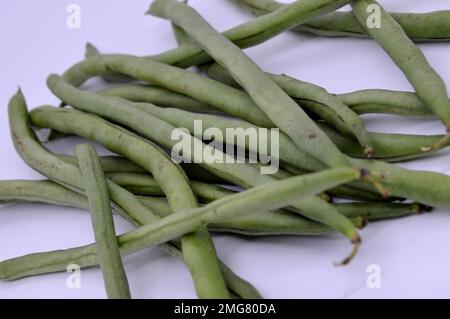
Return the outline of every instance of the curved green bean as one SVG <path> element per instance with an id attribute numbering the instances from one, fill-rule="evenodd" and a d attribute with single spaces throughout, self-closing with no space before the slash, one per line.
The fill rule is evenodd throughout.
<path id="1" fill-rule="evenodd" d="M 330 167 L 350 166 L 348 160 L 295 102 L 241 50 L 228 39 L 219 33 L 194 10 L 186 4 L 173 0 L 155 0 L 149 10 L 153 15 L 169 19 L 174 23 L 181 27 L 215 60 L 227 69 L 235 80 L 242 86 L 257 105 L 271 120 L 282 131 L 289 136 L 300 149 Z"/>
<path id="2" fill-rule="evenodd" d="M 416 42 L 429 41 L 446 41 L 450 40 L 450 11 L 435 11 L 426 13 L 390 13 L 397 22 L 409 37 Z M 292 28 L 293 31 L 310 33 L 323 36 L 334 37 L 350 36 L 353 37 L 367 37 L 369 36 L 365 30 L 351 12 L 332 12 L 312 19 L 303 24 Z M 234 0 L 257 16 L 273 12 L 281 8 L 286 5 L 272 0 Z"/>
<path id="3" fill-rule="evenodd" d="M 131 297 L 127 278 L 120 254 L 112 214 L 109 196 L 104 174 L 101 167 L 100 160 L 94 148 L 88 144 L 81 144 L 76 146 L 75 151 L 79 166 L 83 182 L 91 213 L 92 222 L 95 238 L 95 243 L 98 257 L 108 298 L 113 299 L 130 299 Z"/>
<path id="4" fill-rule="evenodd" d="M 447 89 L 443 80 L 429 64 L 427 60 L 421 51 L 408 37 L 397 22 L 374 0 L 359 0 L 352 2 L 353 13 L 360 23 L 371 36 L 384 49 L 403 72 L 416 91 L 418 96 L 425 104 L 429 108 L 433 111 L 444 124 L 447 134 L 447 136 L 439 142 L 423 149 L 425 151 L 430 151 L 436 148 L 450 140 L 450 103 L 448 99 Z M 370 6 L 377 9 L 379 15 L 380 23 L 379 27 L 369 27 L 367 24 L 370 19 L 373 12 Z"/>

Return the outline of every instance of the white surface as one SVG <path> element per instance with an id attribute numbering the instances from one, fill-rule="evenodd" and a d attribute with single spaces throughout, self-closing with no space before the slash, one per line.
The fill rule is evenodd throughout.
<path id="1" fill-rule="evenodd" d="M 359 254 L 349 266 L 336 268 L 331 263 L 347 255 L 350 248 L 346 240 L 337 235 L 318 238 L 289 237 L 241 238 L 223 235 L 214 237 L 219 256 L 238 273 L 252 282 L 267 298 L 345 298 L 450 297 L 450 251 L 447 246 L 450 239 L 450 210 L 437 210 L 433 213 L 392 221 L 372 224 L 362 231 L 363 245 Z M 0 38 L 2 42 L 0 65 L 0 179 L 42 178 L 19 159 L 10 140 L 7 119 L 7 102 L 20 84 L 31 108 L 45 103 L 56 104 L 56 100 L 45 87 L 46 76 L 52 72 L 62 73 L 66 68 L 82 58 L 85 42 L 91 41 L 105 52 L 124 52 L 140 55 L 162 52 L 175 46 L 169 24 L 163 20 L 143 15 L 150 1 L 146 0 L 127 2 L 115 0 L 40 1 L 2 0 L 0 4 Z M 370 40 L 334 39 L 300 36 L 288 32 L 265 44 L 247 51 L 264 69 L 274 72 L 283 72 L 320 85 L 336 93 L 368 88 L 380 88 L 412 90 L 401 73 L 378 46 Z M 75 209 L 29 204 L 0 207 L 0 260 L 32 252 L 66 248 L 91 242 L 93 238 L 88 213 Z M 137 298 L 187 298 L 195 296 L 189 273 L 181 262 L 154 248 L 126 258 L 125 263 L 133 296 Z M 66 273 L 47 275 L 0 284 L 0 298 L 101 298 L 105 297 L 100 270 L 96 269 L 82 270 L 82 289 L 66 289 Z M 197 9 L 220 31 L 249 19 L 249 15 L 241 11 L 226 0 L 190 0 L 191 4 Z M 415 121 L 392 117 L 371 116 L 366 118 L 368 127 L 373 130 L 392 132 L 428 133 L 441 133 L 441 126 L 438 121 L 426 120 Z M 398 0 L 381 2 L 388 10 L 420 12 L 450 8 L 450 0 Z M 439 72 L 446 82 L 450 84 L 449 44 L 426 44 L 421 47 L 431 63 Z M 404 166 L 450 174 L 449 154 L 447 150 L 437 157 L 415 161 Z M 79 30 L 66 28 L 67 5 L 75 2 L 81 6 L 82 24 Z M 380 264 L 382 271 L 382 288 L 368 290 L 366 267 L 370 264 Z M 78 139 L 71 139 L 52 146 L 56 150 L 70 152 Z M 132 228 L 124 222 L 116 218 L 117 231 L 124 232 Z"/>

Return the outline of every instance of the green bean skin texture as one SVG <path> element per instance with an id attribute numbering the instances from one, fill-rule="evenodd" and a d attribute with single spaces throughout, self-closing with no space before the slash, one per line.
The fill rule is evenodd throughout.
<path id="1" fill-rule="evenodd" d="M 296 1 L 277 11 L 244 23 L 229 30 L 222 34 L 241 48 L 247 48 L 264 42 L 293 27 L 323 14 L 334 11 L 348 4 L 352 0 L 304 0 L 300 1 Z M 211 59 L 201 48 L 198 44 L 186 44 L 178 48 L 160 54 L 147 57 L 149 59 L 185 68 L 211 61 Z"/>
<path id="2" fill-rule="evenodd" d="M 175 145 L 170 137 L 175 127 L 129 105 L 118 99 L 110 99 L 87 92 L 80 91 L 64 82 L 59 76 L 49 76 L 48 85 L 54 94 L 74 107 L 100 115 L 131 127 L 145 137 L 155 140 L 170 148 Z M 342 233 L 354 243 L 359 243 L 359 236 L 355 227 L 349 220 L 342 216 L 329 204 L 317 197 L 313 197 L 299 201 L 296 205 L 305 216 L 314 220 L 321 222 Z M 204 163 L 206 168 L 218 176 L 244 188 L 254 187 L 266 183 L 272 182 L 274 178 L 267 175 L 263 175 L 253 167 L 246 164 L 237 164 Z M 35 118 L 39 126 L 54 126 L 50 128 L 66 132 L 69 126 L 78 131 L 80 127 L 73 127 L 73 122 L 62 123 L 53 116 L 46 116 L 42 113 L 50 112 L 60 117 L 61 121 L 65 122 L 69 114 L 84 118 L 79 120 L 83 122 L 92 122 L 88 116 L 66 110 L 62 113 L 54 109 L 49 108 L 45 110 L 33 110 L 32 115 L 41 112 L 41 116 Z M 92 129 L 107 124 L 103 122 L 90 125 Z M 195 154 L 189 154 L 191 159 Z M 197 142 L 193 137 L 192 141 Z"/>
<path id="3" fill-rule="evenodd" d="M 201 226 L 214 222 L 219 222 L 239 216 L 249 216 L 263 210 L 277 209 L 296 202 L 299 197 L 308 197 L 349 181 L 360 178 L 360 171 L 350 168 L 338 168 L 303 176 L 295 177 L 285 180 L 263 185 L 214 202 L 203 207 L 191 210 L 177 212 L 131 232 L 118 236 L 118 239 L 122 254 L 125 255 L 150 246 L 157 245 L 191 232 Z M 68 261 L 72 262 L 76 261 L 80 267 L 92 266 L 98 263 L 94 245 L 89 245 L 62 251 L 33 254 L 18 258 L 4 261 L 0 263 L 0 278 L 4 280 L 7 276 L 10 280 L 22 276 L 45 272 L 57 271 L 66 266 Z"/>
<path id="4" fill-rule="evenodd" d="M 371 90 L 363 90 L 337 95 L 341 100 L 359 114 L 370 113 L 375 113 L 390 114 L 408 116 L 428 116 L 433 114 L 430 109 L 425 106 L 423 102 L 419 99 L 415 93 L 409 92 L 392 91 L 386 90 L 373 89 Z"/>
<path id="5" fill-rule="evenodd" d="M 75 153 L 78 160 L 85 191 L 87 196 L 90 208 L 98 259 L 101 267 L 106 291 L 109 299 L 130 299 L 131 296 L 125 270 L 122 262 L 116 235 L 108 191 L 104 174 L 101 167 L 100 160 L 94 148 L 88 144 L 81 144 L 76 146 Z"/>
<path id="6" fill-rule="evenodd" d="M 444 124 L 448 133 L 450 133 L 450 104 L 445 83 L 430 65 L 421 51 L 408 37 L 404 32 L 399 24 L 374 0 L 357 0 L 352 3 L 353 12 L 358 20 L 361 24 L 371 36 L 389 55 L 402 71 L 416 91 L 418 96 L 425 104 L 429 108 L 433 111 Z M 370 19 L 371 9 L 368 13 L 368 6 L 378 6 L 380 15 L 380 28 L 369 28 L 366 21 Z"/>
<path id="7" fill-rule="evenodd" d="M 126 84 L 115 87 L 104 89 L 98 93 L 105 96 L 114 96 L 119 97 L 136 102 L 147 102 L 156 104 L 165 107 L 175 107 L 191 111 L 208 112 L 217 112 L 217 110 L 206 104 L 189 97 L 160 87 L 137 84 Z"/>
<path id="8" fill-rule="evenodd" d="M 315 113 L 320 116 L 326 121 L 331 124 L 343 134 L 353 136 L 357 138 L 361 146 L 365 148 L 365 154 L 372 155 L 373 149 L 372 142 L 368 133 L 364 127 L 363 121 L 351 109 L 335 96 L 329 93 L 323 88 L 316 85 L 295 79 L 286 75 L 279 75 L 267 73 L 274 82 L 290 96 L 300 103 L 302 107 Z M 214 79 L 228 83 L 232 82 L 232 79 L 226 79 L 228 74 L 226 70 L 218 64 L 214 63 L 208 69 L 207 73 Z M 314 109 L 308 108 L 308 104 L 302 102 L 305 101 L 315 101 L 320 106 Z"/>
<path id="9" fill-rule="evenodd" d="M 427 13 L 389 13 L 397 22 L 409 37 L 416 42 L 429 41 L 448 41 L 450 38 L 450 11 L 436 11 Z M 293 28 L 293 31 L 310 33 L 323 36 L 336 37 L 346 36 L 355 37 L 367 37 L 369 36 L 365 30 L 351 12 L 332 12 L 312 19 L 304 24 Z M 235 0 L 241 5 L 249 10 L 256 15 L 263 15 L 277 10 L 286 5 L 272 0 Z"/>
<path id="10" fill-rule="evenodd" d="M 79 190 L 82 190 L 82 183 L 79 170 L 76 166 L 65 162 L 56 157 L 50 153 L 38 143 L 28 127 L 29 123 L 29 119 L 25 100 L 22 93 L 20 91 L 11 98 L 8 109 L 11 132 L 16 149 L 22 158 L 32 167 L 44 175 L 49 177 L 53 180 L 65 185 L 69 184 Z M 118 206 L 129 214 L 132 218 L 131 222 L 136 225 L 141 225 L 151 223 L 158 218 L 133 195 L 110 180 L 107 181 L 111 198 Z M 244 280 L 236 276 L 232 278 L 228 277 L 229 280 L 240 281 Z M 164 247 L 173 250 L 173 247 L 164 244 Z M 240 284 L 232 283 L 227 284 L 240 286 Z"/>
<path id="11" fill-rule="evenodd" d="M 323 162 L 330 167 L 349 166 L 347 159 L 296 103 L 275 83 L 243 52 L 239 48 L 209 25 L 195 10 L 183 3 L 173 0 L 155 0 L 152 4 L 149 11 L 154 15 L 161 17 L 168 18 L 174 23 L 181 27 L 216 61 L 227 69 L 233 77 L 245 90 L 262 111 L 267 115 L 280 130 L 287 134 L 299 148 L 315 158 Z M 282 109 L 279 105 L 283 105 Z"/>

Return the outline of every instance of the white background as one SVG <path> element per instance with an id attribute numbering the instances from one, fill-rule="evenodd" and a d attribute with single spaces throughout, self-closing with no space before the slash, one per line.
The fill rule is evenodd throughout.
<path id="1" fill-rule="evenodd" d="M 450 210 L 437 210 L 431 214 L 372 224 L 362 231 L 363 246 L 355 260 L 348 267 L 334 267 L 332 263 L 343 258 L 351 250 L 346 240 L 336 234 L 319 238 L 286 237 L 244 238 L 222 235 L 214 237 L 219 256 L 238 273 L 252 282 L 267 298 L 353 298 L 450 297 L 450 230 Z M 7 102 L 20 84 L 31 108 L 43 104 L 57 104 L 56 100 L 45 87 L 45 78 L 52 72 L 60 73 L 83 57 L 85 42 L 91 41 L 104 52 L 121 52 L 139 55 L 147 55 L 173 48 L 175 44 L 168 22 L 144 15 L 150 1 L 84 0 L 73 1 L 51 0 L 40 1 L 2 0 L 0 4 L 0 39 L 2 43 L 0 65 L 0 179 L 36 179 L 43 178 L 21 161 L 10 140 L 7 119 Z M 331 39 L 287 33 L 246 52 L 265 70 L 288 74 L 320 85 L 335 93 L 370 88 L 412 90 L 402 74 L 379 47 L 371 40 L 349 39 Z M 75 209 L 33 204 L 0 207 L 0 260 L 33 252 L 67 248 L 92 242 L 93 236 L 88 213 Z M 189 274 L 182 262 L 167 255 L 157 247 L 126 258 L 125 264 L 133 296 L 137 298 L 194 298 L 195 294 Z M 66 284 L 67 273 L 52 274 L 0 284 L 0 298 L 105 298 L 101 274 L 98 268 L 82 271 L 82 289 L 67 289 Z M 220 31 L 250 19 L 250 15 L 231 4 L 229 0 L 190 0 L 191 5 L 197 9 Z M 379 131 L 432 134 L 443 132 L 439 122 L 432 120 L 411 120 L 390 116 L 365 116 L 368 129 Z M 450 43 L 421 44 L 424 53 L 446 82 L 450 85 Z M 380 2 L 389 10 L 419 12 L 450 8 L 450 0 L 397 0 Z M 408 167 L 450 173 L 449 151 L 443 151 L 439 156 L 402 165 Z M 71 2 L 81 6 L 81 29 L 67 29 L 66 24 L 66 8 Z M 377 263 L 382 268 L 382 288 L 368 290 L 366 266 Z M 52 144 L 52 149 L 71 153 L 77 138 Z M 116 218 L 116 227 L 119 232 L 131 230 L 131 226 Z"/>

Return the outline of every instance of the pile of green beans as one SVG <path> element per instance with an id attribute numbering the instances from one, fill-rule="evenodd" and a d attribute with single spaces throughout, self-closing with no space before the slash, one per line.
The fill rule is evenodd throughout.
<path id="1" fill-rule="evenodd" d="M 47 87 L 61 102 L 60 107 L 42 106 L 29 111 L 21 89 L 9 100 L 8 113 L 12 141 L 21 159 L 46 178 L 38 181 L 20 180 L 0 181 L 0 205 L 5 207 L 25 202 L 74 207 L 90 211 L 95 243 L 68 249 L 36 253 L 0 261 L 0 280 L 6 281 L 63 271 L 74 262 L 82 268 L 100 266 L 107 298 L 130 298 L 131 294 L 122 257 L 156 245 L 183 261 L 190 272 L 197 296 L 201 298 L 263 298 L 254 286 L 239 276 L 218 258 L 211 233 L 244 236 L 326 236 L 336 231 L 352 244 L 351 253 L 337 265 L 345 265 L 355 257 L 362 242 L 359 230 L 372 221 L 383 221 L 429 212 L 435 207 L 450 208 L 450 177 L 444 174 L 403 169 L 391 163 L 427 156 L 444 156 L 444 149 L 450 145 L 450 104 L 444 82 L 413 42 L 450 40 L 449 11 L 420 14 L 389 14 L 373 0 L 298 0 L 286 5 L 270 0 L 234 0 L 255 14 L 256 18 L 222 33 L 217 32 L 194 8 L 178 0 L 153 0 L 147 14 L 170 20 L 178 48 L 156 55 L 141 57 L 128 54 L 103 54 L 91 43 L 86 44 L 85 59 L 73 65 L 62 75 L 51 74 L 47 79 Z M 335 94 L 320 86 L 284 75 L 265 72 L 241 50 L 260 44 L 288 30 L 331 36 L 372 37 L 387 52 L 413 85 L 415 93 L 375 89 Z M 365 127 L 363 113 L 437 117 L 446 125 L 447 135 L 413 135 L 370 132 Z M 53 153 L 51 139 L 74 135 L 101 144 L 115 155 L 99 156 L 91 144 L 76 145 L 73 155 Z M 271 164 L 278 163 L 277 171 L 263 175 L 265 150 L 245 137 L 247 131 L 254 131 L 257 137 L 278 148 L 271 156 Z M 380 7 L 382 28 L 373 30 L 367 26 L 368 6 Z M 101 76 L 111 84 L 97 92 L 83 89 L 81 85 L 94 76 Z M 118 236 L 115 230 L 113 214 L 117 214 L 136 228 Z M 178 144 L 172 135 L 180 130 L 191 149 L 184 149 L 177 159 L 171 157 Z M 34 130 L 51 129 L 51 134 L 45 147 Z M 207 137 L 195 130 L 199 120 L 203 129 L 222 133 Z M 204 151 L 225 161 L 203 161 Z M 244 136 L 227 136 L 227 129 L 239 130 Z M 334 12 L 350 3 L 354 12 Z M 276 136 L 262 133 L 262 129 L 279 129 Z M 245 161 L 236 161 L 235 150 L 241 150 Z M 255 154 L 257 162 L 249 161 Z"/>

